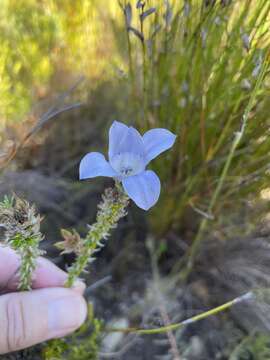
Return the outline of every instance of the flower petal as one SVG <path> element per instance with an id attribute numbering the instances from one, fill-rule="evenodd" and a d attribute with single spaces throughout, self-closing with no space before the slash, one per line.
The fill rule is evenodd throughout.
<path id="1" fill-rule="evenodd" d="M 124 189 L 130 198 L 135 202 L 137 206 L 145 210 L 147 210 L 153 206 L 157 201 L 159 197 L 160 193 L 160 187 L 161 189 L 160 181 L 157 175 L 151 170 L 147 170 L 137 175 L 131 176 L 123 179 L 122 181 Z"/>
<path id="2" fill-rule="evenodd" d="M 120 122 L 116 121 L 114 121 L 110 128 L 109 133 L 109 158 L 111 158 L 117 152 L 116 148 L 118 147 L 119 143 L 125 136 L 129 128 L 124 124 Z"/>
<path id="3" fill-rule="evenodd" d="M 115 172 L 102 154 L 97 152 L 92 152 L 87 154 L 82 158 L 82 159 L 80 163 L 79 172 L 79 176 L 82 181 L 82 179 L 93 178 L 99 176 L 105 176 L 112 177 L 117 176 L 116 172 Z"/>
<path id="4" fill-rule="evenodd" d="M 119 145 L 119 150 L 121 153 L 128 152 L 138 155 L 143 156 L 144 154 L 144 148 L 143 139 L 141 135 L 135 128 L 131 127 L 130 126 L 126 135 L 122 140 Z"/>
<path id="5" fill-rule="evenodd" d="M 143 136 L 143 139 L 145 151 L 145 154 L 147 163 L 148 163 L 153 159 L 159 155 L 159 154 L 172 147 L 175 141 L 176 137 L 173 133 L 166 129 L 158 128 L 147 131 Z"/>
<path id="6" fill-rule="evenodd" d="M 144 156 L 144 146 L 142 137 L 136 129 L 132 127 L 126 127 L 125 125 L 115 121 L 111 128 L 109 138 L 109 158 L 110 162 L 114 156 L 125 153 L 131 153 L 135 155 Z"/>

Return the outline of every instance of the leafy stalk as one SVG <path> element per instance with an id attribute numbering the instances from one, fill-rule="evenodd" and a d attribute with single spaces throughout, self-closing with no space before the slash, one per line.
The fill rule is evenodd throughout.
<path id="1" fill-rule="evenodd" d="M 110 188 L 105 190 L 105 192 L 102 198 L 102 202 L 99 204 L 96 222 L 90 226 L 90 229 L 85 239 L 81 239 L 81 244 L 80 249 L 77 253 L 77 258 L 68 271 L 68 278 L 66 282 L 66 287 L 71 287 L 74 283 L 74 282 L 86 268 L 89 263 L 96 259 L 92 256 L 104 246 L 101 240 L 106 240 L 109 236 L 110 231 L 115 228 L 119 220 L 126 215 L 126 208 L 128 204 L 128 197 L 124 192 L 120 184 L 116 183 L 115 189 Z"/>
<path id="2" fill-rule="evenodd" d="M 43 236 L 40 231 L 41 216 L 37 214 L 34 206 L 32 206 L 26 201 L 15 196 L 10 199 L 6 197 L 0 204 L 0 224 L 5 230 L 5 236 L 4 243 L 8 245 L 16 251 L 20 258 L 19 279 L 18 290 L 24 291 L 31 289 L 32 280 L 32 276 L 35 269 L 37 258 L 44 252 L 39 249 L 39 244 L 42 240 Z"/>

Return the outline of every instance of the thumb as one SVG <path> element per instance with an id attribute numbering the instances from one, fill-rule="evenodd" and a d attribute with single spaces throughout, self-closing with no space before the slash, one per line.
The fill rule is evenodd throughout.
<path id="1" fill-rule="evenodd" d="M 70 289 L 60 288 L 48 288 L 28 292 L 12 293 L 0 296 L 0 319 L 1 323 L 0 340 L 0 354 L 15 351 L 47 340 L 53 338 L 64 336 L 78 328 L 85 321 L 87 310 L 86 303 L 82 296 L 76 292 Z"/>

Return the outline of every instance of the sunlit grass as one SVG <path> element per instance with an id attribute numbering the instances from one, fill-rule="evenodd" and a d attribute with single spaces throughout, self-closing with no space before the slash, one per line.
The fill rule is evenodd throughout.
<path id="1" fill-rule="evenodd" d="M 142 130 L 152 126 L 164 126 L 178 133 L 178 143 L 173 157 L 168 156 L 156 164 L 165 179 L 169 179 L 161 201 L 153 216 L 153 222 L 157 232 L 163 234 L 172 227 L 185 229 L 188 214 L 193 217 L 193 224 L 200 221 L 201 216 L 194 209 L 199 209 L 201 214 L 207 211 L 209 202 L 227 158 L 235 133 L 240 130 L 243 113 L 253 91 L 264 61 L 269 62 L 269 15 L 270 5 L 268 1 L 246 2 L 236 1 L 223 6 L 218 3 L 204 7 L 201 2 L 181 2 L 170 8 L 163 6 L 157 9 L 156 13 L 145 20 L 146 25 L 144 35 L 145 39 L 143 43 L 129 30 L 130 48 L 129 54 L 132 106 Z M 243 197 L 256 196 L 257 191 L 267 185 L 270 176 L 266 170 L 269 159 L 269 142 L 263 136 L 269 132 L 268 109 L 269 80 L 267 75 L 263 84 L 256 93 L 256 100 L 248 119 L 246 133 L 237 149 L 229 172 L 213 213 L 207 216 L 215 218 L 229 209 L 237 214 Z M 132 26 L 137 26 L 138 11 L 133 7 Z M 163 16 L 170 11 L 170 21 L 166 24 Z"/>
<path id="2" fill-rule="evenodd" d="M 165 127 L 178 135 L 176 144 L 171 152 L 165 153 L 151 164 L 161 177 L 162 187 L 161 198 L 149 215 L 151 222 L 150 232 L 158 248 L 166 252 L 168 234 L 173 233 L 176 242 L 180 241 L 185 245 L 169 249 L 174 252 L 171 265 L 174 278 L 188 280 L 187 275 L 196 268 L 197 255 L 209 237 L 227 244 L 232 238 L 243 237 L 262 226 L 269 227 L 270 133 L 270 80 L 269 76 L 270 48 L 270 0 L 204 0 L 148 0 L 143 11 L 136 9 L 136 0 L 112 0 L 73 1 L 55 0 L 2 0 L 0 12 L 0 141 L 12 149 L 13 141 L 5 141 L 10 137 L 9 127 L 20 133 L 37 119 L 28 115 L 34 107 L 43 110 L 42 100 L 54 103 L 54 95 L 67 90 L 82 74 L 86 79 L 85 84 L 76 89 L 76 99 L 85 102 L 78 114 L 63 114 L 68 121 L 61 123 L 54 134 L 48 125 L 43 138 L 37 140 L 38 148 L 44 147 L 43 164 L 48 161 L 52 174 L 64 158 L 64 170 L 57 173 L 74 179 L 79 157 L 84 154 L 83 147 L 93 151 L 91 140 L 101 147 L 109 120 L 116 119 L 137 126 L 142 132 L 153 127 Z M 44 139 L 49 134 L 53 137 L 43 146 Z M 35 157 L 35 149 L 28 152 Z M 263 246 L 257 258 L 265 251 Z M 261 279 L 265 275 L 262 266 Z M 143 12 L 149 10 L 147 17 Z"/>
<path id="3" fill-rule="evenodd" d="M 36 101 L 65 88 L 79 75 L 85 75 L 90 84 L 85 93 L 91 92 L 100 83 L 108 80 L 117 85 L 123 92 L 123 100 L 118 103 L 121 119 L 130 123 L 136 122 L 144 131 L 151 126 L 167 127 L 178 134 L 178 141 L 173 156 L 166 155 L 154 165 L 167 183 L 158 207 L 153 213 L 153 224 L 157 233 L 163 234 L 172 227 L 185 229 L 188 215 L 194 217 L 195 223 L 199 222 L 203 213 L 207 212 L 208 204 L 225 162 L 236 131 L 240 128 L 242 115 L 252 93 L 263 62 L 269 55 L 269 2 L 264 0 L 256 1 L 213 2 L 193 1 L 147 1 L 146 9 L 154 7 L 155 11 L 143 20 L 144 43 L 133 31 L 126 31 L 124 12 L 117 1 L 92 1 L 62 2 L 51 0 L 40 3 L 31 0 L 19 1 L 6 0 L 1 8 L 0 24 L 4 38 L 0 59 L 0 73 L 1 125 L 13 119 L 23 119 Z M 232 205 L 236 213 L 242 196 L 254 196 L 267 185 L 269 174 L 267 168 L 269 147 L 268 136 L 269 130 L 268 109 L 269 82 L 268 76 L 256 96 L 256 104 L 252 110 L 244 138 L 236 152 L 222 192 L 213 214 L 207 215 L 214 218 Z M 139 13 L 133 0 L 131 26 L 141 32 Z M 123 8 L 128 2 L 120 1 Z M 163 215 L 160 222 L 160 211 Z"/>
<path id="4" fill-rule="evenodd" d="M 68 87 L 75 77 L 82 75 L 92 80 L 91 85 L 92 89 L 112 75 L 115 63 L 119 62 L 120 57 L 117 53 L 110 24 L 112 15 L 122 21 L 119 16 L 120 10 L 117 2 L 96 1 L 62 1 L 51 0 L 40 2 L 33 0 L 20 1 L 6 0 L 1 2 L 0 15 L 1 44 L 0 61 L 0 113 L 2 126 L 8 122 L 15 120 L 21 121 L 38 101 Z"/>

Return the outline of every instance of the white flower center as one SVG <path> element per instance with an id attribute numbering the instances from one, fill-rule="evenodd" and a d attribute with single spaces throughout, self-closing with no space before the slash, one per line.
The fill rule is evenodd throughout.
<path id="1" fill-rule="evenodd" d="M 143 156 L 141 155 L 126 152 L 124 153 L 120 153 L 113 156 L 110 162 L 114 170 L 120 175 L 124 177 L 135 175 L 143 171 L 145 167 L 145 164 Z"/>

